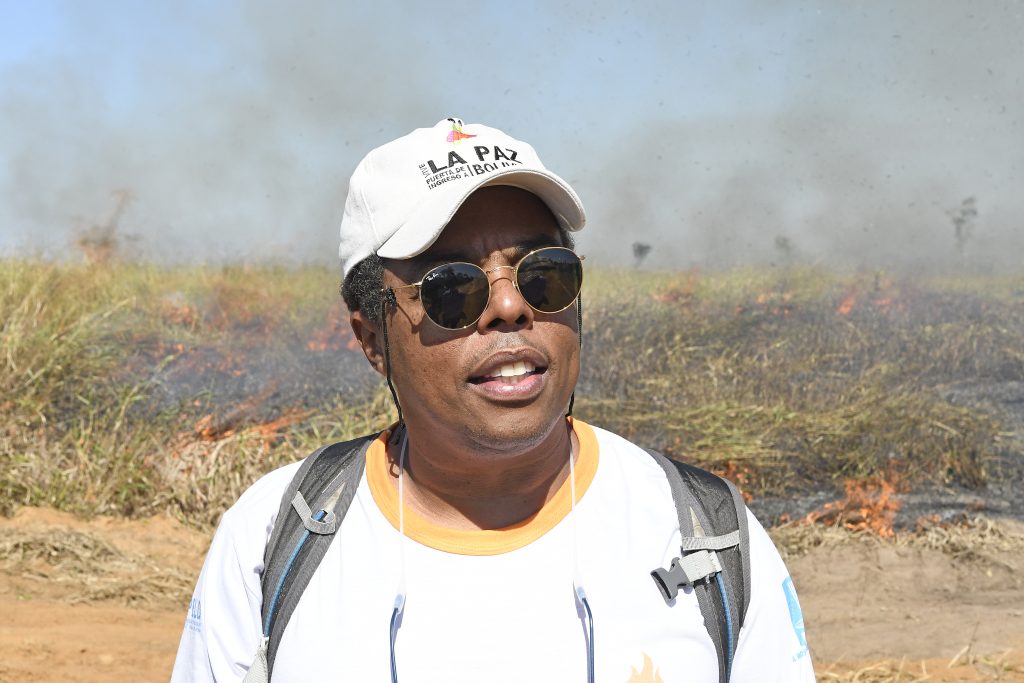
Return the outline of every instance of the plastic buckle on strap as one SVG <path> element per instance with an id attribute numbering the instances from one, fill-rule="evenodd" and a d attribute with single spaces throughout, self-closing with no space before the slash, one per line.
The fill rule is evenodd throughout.
<path id="1" fill-rule="evenodd" d="M 651 572 L 657 586 L 667 602 L 677 597 L 680 588 L 693 584 L 698 581 L 705 580 L 721 571 L 722 567 L 715 552 L 702 550 L 673 559 L 668 570 L 659 567 Z"/>
<path id="2" fill-rule="evenodd" d="M 337 523 L 337 517 L 333 511 L 324 510 L 325 515 L 322 520 L 318 520 L 314 519 L 311 509 L 300 492 L 297 490 L 291 502 L 292 507 L 300 517 L 305 528 L 312 533 L 323 535 L 328 535 L 332 534 L 336 531 Z"/>

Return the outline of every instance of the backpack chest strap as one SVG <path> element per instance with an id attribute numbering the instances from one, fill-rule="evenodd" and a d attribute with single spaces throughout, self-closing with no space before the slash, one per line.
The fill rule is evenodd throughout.
<path id="1" fill-rule="evenodd" d="M 665 472 L 678 519 L 681 539 L 680 557 L 674 559 L 667 570 L 660 566 L 650 573 L 661 594 L 669 604 L 678 596 L 681 588 L 691 586 L 709 635 L 715 647 L 719 662 L 719 683 L 728 683 L 734 655 L 750 596 L 749 537 L 745 506 L 739 493 L 730 483 L 704 470 L 672 460 L 657 451 L 647 451 Z"/>
<path id="2" fill-rule="evenodd" d="M 740 541 L 740 532 L 736 530 L 725 535 L 692 537 L 682 538 L 681 556 L 672 560 L 669 569 L 659 568 L 652 571 L 652 577 L 667 602 L 676 598 L 681 587 L 692 586 L 695 582 L 707 580 L 723 570 L 717 552 L 738 545 Z"/>
<path id="3" fill-rule="evenodd" d="M 706 536 L 686 537 L 682 539 L 681 550 L 684 554 L 694 551 L 703 550 L 715 551 L 722 550 L 739 545 L 740 541 L 740 531 L 737 529 L 729 533 L 716 536 Z"/>

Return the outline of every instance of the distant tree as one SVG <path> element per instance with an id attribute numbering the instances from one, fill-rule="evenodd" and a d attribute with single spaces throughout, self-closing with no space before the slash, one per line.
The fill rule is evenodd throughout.
<path id="1" fill-rule="evenodd" d="M 774 247 L 779 254 L 784 265 L 789 266 L 794 258 L 795 246 L 791 238 L 785 235 L 779 234 L 774 239 Z"/>
<path id="2" fill-rule="evenodd" d="M 79 230 L 76 244 L 86 258 L 89 263 L 105 263 L 116 257 L 119 249 L 119 238 L 118 233 L 122 216 L 134 198 L 133 192 L 126 189 L 119 189 L 112 192 L 114 206 L 105 219 Z"/>
<path id="3" fill-rule="evenodd" d="M 634 242 L 632 245 L 632 249 L 635 260 L 635 267 L 639 267 L 643 261 L 651 251 L 652 245 L 640 242 Z"/>
<path id="4" fill-rule="evenodd" d="M 965 259 L 967 243 L 972 238 L 975 227 L 975 220 L 978 215 L 975 197 L 971 196 L 963 200 L 960 206 L 947 212 L 953 224 L 956 248 L 962 263 Z"/>

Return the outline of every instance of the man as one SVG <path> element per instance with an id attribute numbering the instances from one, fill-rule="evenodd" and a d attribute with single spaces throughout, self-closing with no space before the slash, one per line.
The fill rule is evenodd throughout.
<path id="1" fill-rule="evenodd" d="M 341 232 L 340 253 L 352 328 L 369 362 L 392 386 L 401 421 L 365 448 L 365 470 L 343 522 L 298 602 L 275 653 L 273 681 L 330 680 L 369 682 L 588 681 L 720 681 L 718 656 L 692 588 L 664 596 L 650 575 L 680 555 L 680 523 L 665 472 L 644 450 L 606 431 L 567 417 L 580 368 L 578 298 L 582 267 L 569 236 L 586 222 L 576 192 L 542 165 L 532 147 L 495 129 L 448 119 L 375 149 L 358 166 L 351 180 Z M 241 681 L 261 647 L 264 551 L 298 462 L 262 477 L 223 517 L 200 577 L 172 676 L 175 681 Z M 793 584 L 763 528 L 746 512 L 750 537 L 749 606 L 734 650 L 732 682 L 814 681 Z"/>

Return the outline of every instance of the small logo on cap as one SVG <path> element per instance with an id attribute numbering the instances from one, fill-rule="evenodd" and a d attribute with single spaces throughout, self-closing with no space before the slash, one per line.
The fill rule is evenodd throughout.
<path id="1" fill-rule="evenodd" d="M 476 135 L 471 134 L 467 134 L 462 131 L 462 122 L 460 119 L 452 118 L 447 119 L 452 123 L 452 130 L 447 135 L 447 142 L 456 144 L 465 139 L 476 137 Z"/>

